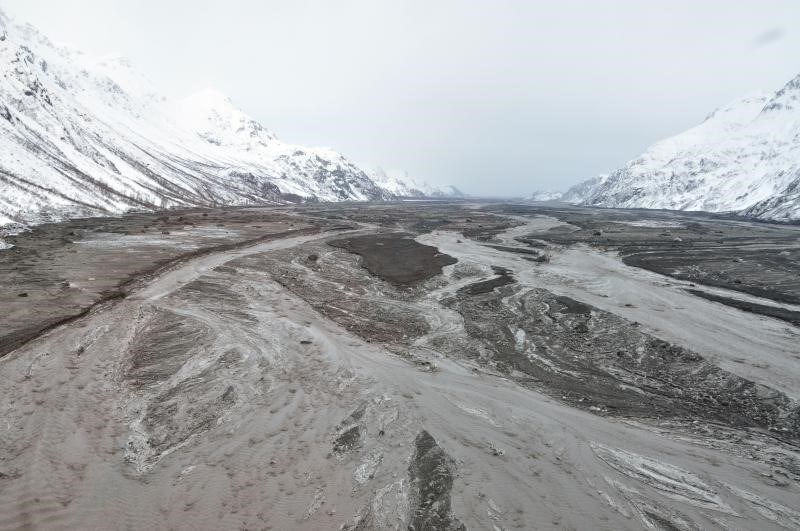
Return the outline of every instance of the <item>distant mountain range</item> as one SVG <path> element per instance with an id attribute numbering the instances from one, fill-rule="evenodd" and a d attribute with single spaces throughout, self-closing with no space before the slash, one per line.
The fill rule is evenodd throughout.
<path id="1" fill-rule="evenodd" d="M 528 198 L 530 201 L 537 202 L 546 202 L 561 201 L 565 193 L 551 190 L 537 190 Z"/>
<path id="2" fill-rule="evenodd" d="M 379 167 L 369 173 L 373 181 L 381 188 L 400 198 L 461 198 L 466 196 L 456 186 L 437 186 L 431 185 L 423 181 L 413 179 L 405 172 L 388 172 Z"/>
<path id="3" fill-rule="evenodd" d="M 796 76 L 777 92 L 746 97 L 711 113 L 700 125 L 653 145 L 642 154 L 608 175 L 586 180 L 562 194 L 560 200 L 578 204 L 622 208 L 645 208 L 731 212 L 764 219 L 789 221 L 800 219 L 800 76 Z"/>
<path id="4" fill-rule="evenodd" d="M 210 89 L 178 101 L 163 96 L 125 60 L 117 57 L 95 58 L 55 45 L 30 25 L 17 25 L 0 11 L 0 225 L 25 224 L 78 215 L 118 214 L 130 209 L 152 209 L 172 207 L 277 203 L 292 201 L 388 200 L 407 195 L 449 195 L 451 191 L 397 178 L 376 182 L 365 170 L 335 150 L 286 144 L 235 106 L 225 95 Z"/>

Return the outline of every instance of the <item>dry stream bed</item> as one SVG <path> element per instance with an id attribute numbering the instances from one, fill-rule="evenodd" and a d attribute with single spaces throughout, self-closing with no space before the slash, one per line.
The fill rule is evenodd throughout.
<path id="1" fill-rule="evenodd" d="M 799 229 L 710 216 L 534 207 L 522 205 L 434 202 L 206 210 L 76 221 L 40 227 L 11 241 L 16 247 L 1 251 L 0 382 L 0 529 L 687 529 L 800 529 L 800 369 L 800 280 Z"/>

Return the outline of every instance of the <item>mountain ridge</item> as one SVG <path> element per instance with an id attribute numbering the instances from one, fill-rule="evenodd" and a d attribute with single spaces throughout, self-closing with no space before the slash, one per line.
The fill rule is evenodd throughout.
<path id="1" fill-rule="evenodd" d="M 378 186 L 365 170 L 335 150 L 288 144 L 233 104 L 229 97 L 211 88 L 175 101 L 164 96 L 124 58 L 112 56 L 96 58 L 53 43 L 30 24 L 16 24 L 0 10 L 0 226 L 18 226 L 75 216 L 119 214 L 131 209 L 155 209 L 186 206 L 265 204 L 303 201 L 386 200 L 397 198 L 390 190 Z"/>
<path id="2" fill-rule="evenodd" d="M 563 201 L 584 205 L 621 208 L 653 208 L 736 213 L 768 220 L 793 221 L 800 219 L 800 74 L 775 92 L 742 98 L 709 114 L 702 123 L 684 132 L 655 143 L 638 156 L 605 177 L 590 179 L 574 186 L 564 194 Z"/>
<path id="3" fill-rule="evenodd" d="M 372 170 L 369 174 L 372 180 L 378 185 L 399 198 L 443 198 L 447 197 L 456 198 L 462 198 L 467 196 L 456 187 L 451 185 L 445 186 L 432 185 L 427 182 L 409 177 L 408 172 L 388 171 L 379 166 Z"/>

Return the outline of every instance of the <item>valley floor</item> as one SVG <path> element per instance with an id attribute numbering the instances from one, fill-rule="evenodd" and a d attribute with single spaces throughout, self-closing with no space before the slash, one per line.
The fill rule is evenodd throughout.
<path id="1" fill-rule="evenodd" d="M 0 251 L 0 397 L 0 529 L 765 529 L 800 529 L 800 228 L 680 213 L 548 208 L 496 203 L 417 202 L 200 210 L 74 221 L 40 227 L 10 241 L 15 247 Z"/>

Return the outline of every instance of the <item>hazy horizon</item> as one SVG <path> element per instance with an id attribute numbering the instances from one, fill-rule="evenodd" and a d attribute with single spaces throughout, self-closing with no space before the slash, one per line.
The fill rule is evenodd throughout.
<path id="1" fill-rule="evenodd" d="M 87 0 L 55 3 L 38 0 L 3 0 L 0 7 L 17 20 L 31 22 L 52 39 L 96 55 L 120 53 L 167 95 L 177 97 L 213 86 L 229 95 L 235 104 L 288 142 L 332 147 L 356 161 L 407 171 L 411 177 L 455 186 L 472 195 L 500 197 L 525 196 L 537 189 L 560 189 L 622 165 L 653 142 L 696 125 L 715 108 L 757 90 L 774 91 L 800 72 L 796 52 L 800 47 L 800 3 L 779 0 L 732 4 L 719 1 L 654 3 L 630 2 L 436 2 L 291 2 L 144 1 L 138 2 Z"/>

